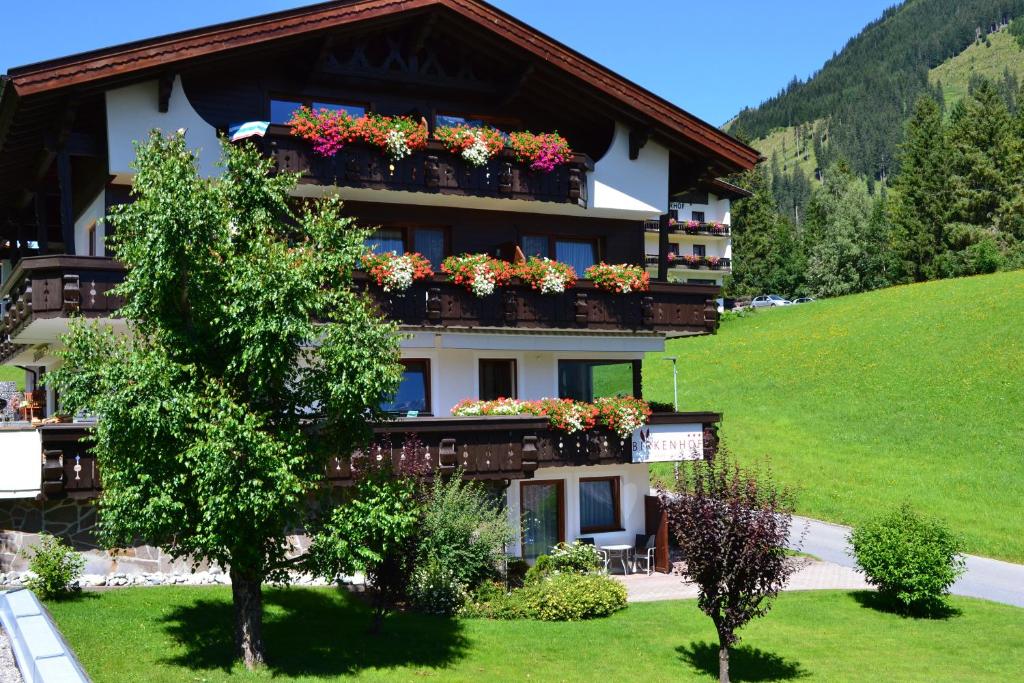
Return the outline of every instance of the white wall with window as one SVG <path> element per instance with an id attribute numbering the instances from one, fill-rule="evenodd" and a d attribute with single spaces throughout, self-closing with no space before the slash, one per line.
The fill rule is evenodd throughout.
<path id="1" fill-rule="evenodd" d="M 679 222 L 695 220 L 699 222 L 714 222 L 731 224 L 731 199 L 720 197 L 712 193 L 701 191 L 697 191 L 674 197 L 669 203 L 669 214 Z"/>
<path id="2" fill-rule="evenodd" d="M 75 243 L 74 247 L 76 255 L 95 256 L 106 256 L 105 244 L 106 228 L 103 218 L 106 210 L 105 199 L 105 192 L 101 191 L 75 221 Z"/>
<path id="3" fill-rule="evenodd" d="M 509 519 L 520 540 L 511 550 L 513 554 L 532 560 L 545 553 L 556 543 L 563 540 L 569 542 L 581 537 L 594 539 L 596 545 L 634 544 L 636 535 L 645 533 L 645 497 L 650 491 L 648 467 L 644 464 L 624 464 L 575 467 L 539 468 L 532 479 L 512 481 L 506 492 Z"/>

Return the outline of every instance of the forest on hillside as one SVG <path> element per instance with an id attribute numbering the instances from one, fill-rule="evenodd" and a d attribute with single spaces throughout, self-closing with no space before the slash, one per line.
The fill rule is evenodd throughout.
<path id="1" fill-rule="evenodd" d="M 822 182 L 813 186 L 806 180 L 800 191 L 806 193 L 805 211 L 798 221 L 781 205 L 778 192 L 786 177 L 764 163 L 735 181 L 753 192 L 752 196 L 735 203 L 732 214 L 734 271 L 726 286 L 728 296 L 745 297 L 771 292 L 786 295 L 837 296 L 904 283 L 1024 268 L 1024 106 L 1024 89 L 1009 93 L 1005 82 L 973 78 L 967 96 L 946 111 L 937 93 L 927 90 L 919 95 L 902 130 L 897 156 L 900 171 L 886 183 L 865 182 L 851 163 L 838 155 L 822 173 Z"/>
<path id="2" fill-rule="evenodd" d="M 832 162 L 843 158 L 855 174 L 883 180 L 899 170 L 899 144 L 903 138 L 904 124 L 919 96 L 928 93 L 941 99 L 941 92 L 928 84 L 928 70 L 958 54 L 991 31 L 1024 14 L 1024 0 L 909 0 L 886 11 L 882 17 L 868 25 L 808 80 L 793 79 L 780 93 L 757 107 L 743 110 L 729 125 L 728 132 L 747 140 L 763 138 L 776 128 L 802 125 L 816 128 L 813 140 L 820 168 L 825 168 Z"/>

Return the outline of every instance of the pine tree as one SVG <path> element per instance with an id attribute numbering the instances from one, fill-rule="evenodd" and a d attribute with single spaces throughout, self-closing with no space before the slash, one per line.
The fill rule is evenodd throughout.
<path id="1" fill-rule="evenodd" d="M 805 234 L 814 239 L 808 252 L 807 285 L 812 294 L 819 296 L 839 296 L 862 290 L 863 234 L 869 221 L 872 205 L 864 184 L 854 176 L 845 162 L 839 161 L 829 167 L 823 184 L 815 193 L 808 207 L 807 230 Z"/>

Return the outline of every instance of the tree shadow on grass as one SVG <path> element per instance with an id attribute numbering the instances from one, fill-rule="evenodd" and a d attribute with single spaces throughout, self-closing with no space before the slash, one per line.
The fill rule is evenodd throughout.
<path id="1" fill-rule="evenodd" d="M 267 652 L 268 668 L 274 675 L 335 677 L 357 673 L 360 669 L 410 666 L 433 668 L 448 666 L 464 656 L 467 644 L 458 620 L 408 613 L 396 613 L 386 618 L 381 634 L 374 636 L 368 634 L 373 615 L 365 603 L 343 590 L 265 589 L 263 637 Z M 162 662 L 194 670 L 231 670 L 234 666 L 233 615 L 231 600 L 200 599 L 177 607 L 163 619 L 166 632 L 185 648 L 185 652 Z"/>
<path id="2" fill-rule="evenodd" d="M 802 678 L 810 675 L 799 662 L 788 660 L 776 654 L 744 645 L 740 645 L 730 650 L 730 673 L 733 680 L 750 681 L 778 681 Z M 693 668 L 717 679 L 719 672 L 719 647 L 717 643 L 692 641 L 688 646 L 680 646 L 676 648 L 681 658 Z"/>
<path id="3" fill-rule="evenodd" d="M 948 604 L 942 603 L 915 609 L 909 609 L 891 597 L 876 591 L 857 591 L 849 593 L 861 607 L 875 611 L 893 614 L 906 618 L 945 620 L 963 615 L 962 611 Z"/>

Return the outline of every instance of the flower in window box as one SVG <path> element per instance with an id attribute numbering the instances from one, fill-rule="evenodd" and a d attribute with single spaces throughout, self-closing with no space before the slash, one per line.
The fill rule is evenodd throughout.
<path id="1" fill-rule="evenodd" d="M 495 287 L 507 285 L 514 273 L 512 265 L 507 262 L 493 258 L 485 254 L 463 254 L 458 256 L 449 256 L 442 263 L 442 272 L 449 276 L 450 280 L 465 287 L 478 297 L 484 297 L 494 293 Z"/>
<path id="2" fill-rule="evenodd" d="M 393 251 L 381 254 L 370 253 L 363 256 L 362 261 L 363 267 L 367 272 L 385 292 L 398 291 L 404 291 L 410 288 L 415 281 L 424 279 L 433 275 L 431 264 L 425 257 L 418 253 L 406 253 L 399 255 Z"/>
<path id="3" fill-rule="evenodd" d="M 572 157 L 572 152 L 566 140 L 556 132 L 535 134 L 528 131 L 510 133 L 509 138 L 509 145 L 512 149 L 517 160 L 522 163 L 529 163 L 532 171 L 550 172 L 559 166 L 568 163 Z"/>
<path id="4" fill-rule="evenodd" d="M 628 397 L 621 397 L 597 398 L 594 403 L 597 411 L 597 423 L 610 429 L 624 439 L 629 437 L 637 429 L 645 425 L 652 411 L 648 403 L 639 398 Z"/>
<path id="5" fill-rule="evenodd" d="M 687 267 L 696 268 L 700 266 L 702 262 L 702 257 L 697 255 L 691 254 L 686 254 L 681 256 L 684 263 Z"/>
<path id="6" fill-rule="evenodd" d="M 603 262 L 590 267 L 585 271 L 585 277 L 594 282 L 595 286 L 604 290 L 617 293 L 627 293 L 637 291 L 647 291 L 649 287 L 650 276 L 642 267 L 628 264 L 607 264 Z"/>
<path id="7" fill-rule="evenodd" d="M 368 114 L 356 120 L 355 129 L 361 139 L 385 152 L 392 160 L 397 161 L 427 146 L 428 130 L 425 120 L 416 121 L 408 116 L 385 116 L 377 114 Z"/>
<path id="8" fill-rule="evenodd" d="M 505 148 L 505 136 L 498 130 L 487 126 L 475 127 L 460 124 L 455 126 L 441 126 L 436 129 L 434 135 L 448 151 L 459 155 L 470 164 L 477 167 L 485 166 L 492 158 Z"/>
<path id="9" fill-rule="evenodd" d="M 719 268 L 720 262 L 720 258 L 715 256 L 709 256 L 705 258 L 705 262 L 710 268 L 715 269 Z"/>
<path id="10" fill-rule="evenodd" d="M 686 224 L 686 232 L 692 234 L 696 234 L 700 230 L 701 226 L 701 222 L 694 220 L 689 220 Z"/>
<path id="11" fill-rule="evenodd" d="M 344 110 L 334 110 L 323 108 L 315 111 L 307 106 L 303 106 L 294 111 L 288 123 L 292 134 L 312 143 L 314 154 L 325 157 L 332 157 L 347 143 L 359 139 L 356 120 Z"/>
<path id="12" fill-rule="evenodd" d="M 550 293 L 561 293 L 575 285 L 577 280 L 577 274 L 571 266 L 546 258 L 530 257 L 527 261 L 516 265 L 515 274 L 535 289 L 545 294 Z"/>

